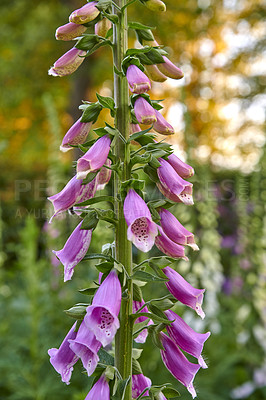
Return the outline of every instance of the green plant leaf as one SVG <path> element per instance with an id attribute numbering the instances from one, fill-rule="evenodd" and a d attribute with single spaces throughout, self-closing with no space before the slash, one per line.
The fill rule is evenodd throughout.
<path id="1" fill-rule="evenodd" d="M 67 310 L 64 310 L 65 313 L 69 316 L 75 319 L 83 319 L 86 314 L 86 309 L 88 305 L 88 303 L 86 306 L 80 305 L 76 305 Z"/>
<path id="2" fill-rule="evenodd" d="M 107 352 L 107 351 L 102 348 L 98 351 L 99 361 L 100 363 L 108 366 L 109 365 L 114 366 L 114 357 Z"/>
<path id="3" fill-rule="evenodd" d="M 107 97 L 99 95 L 101 94 L 96 93 L 97 98 L 102 107 L 105 108 L 109 109 L 114 111 L 115 107 L 115 103 L 113 98 L 111 97 Z"/>
<path id="4" fill-rule="evenodd" d="M 145 271 L 143 271 L 139 270 L 139 271 L 134 272 L 132 276 L 131 277 L 133 280 L 147 282 L 151 282 L 160 281 L 165 282 L 163 281 L 168 281 L 168 278 L 164 278 L 160 276 L 156 276 Z"/>
<path id="5" fill-rule="evenodd" d="M 111 196 L 98 196 L 93 198 L 77 204 L 80 206 L 85 206 L 92 205 L 96 203 L 105 201 L 114 203 L 114 198 Z"/>
<path id="6" fill-rule="evenodd" d="M 90 210 L 92 211 L 89 211 L 83 220 L 82 224 L 80 229 L 83 230 L 88 230 L 95 229 L 99 221 L 98 216 L 97 218 L 97 214 L 94 210 Z"/>
<path id="7" fill-rule="evenodd" d="M 102 106 L 97 102 L 98 103 L 93 103 L 87 106 L 82 115 L 81 122 L 85 123 L 93 121 L 94 123 L 97 120 L 100 113 L 102 109 Z"/>
<path id="8" fill-rule="evenodd" d="M 139 362 L 136 359 L 132 358 L 132 374 L 136 375 L 141 374 L 143 373 Z"/>

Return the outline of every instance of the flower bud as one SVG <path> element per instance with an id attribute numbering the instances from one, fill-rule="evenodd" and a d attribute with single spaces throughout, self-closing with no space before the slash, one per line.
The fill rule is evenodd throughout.
<path id="1" fill-rule="evenodd" d="M 171 154 L 168 158 L 167 162 L 168 161 L 178 174 L 180 176 L 184 179 L 188 178 L 194 175 L 194 170 L 192 167 L 181 160 L 175 155 L 173 154 Z"/>
<path id="2" fill-rule="evenodd" d="M 156 82 L 162 82 L 166 81 L 167 77 L 159 71 L 158 67 L 154 64 L 152 65 L 145 65 L 145 69 L 150 79 Z"/>
<path id="3" fill-rule="evenodd" d="M 151 88 L 151 84 L 149 78 L 135 65 L 129 65 L 128 69 L 127 70 L 126 76 L 131 92 L 134 93 L 139 94 L 144 93 L 150 90 Z"/>
<path id="4" fill-rule="evenodd" d="M 66 53 L 55 62 L 48 72 L 49 75 L 62 77 L 63 76 L 69 75 L 76 71 L 83 61 L 86 54 L 86 51 L 80 50 L 74 47 Z"/>
<path id="5" fill-rule="evenodd" d="M 165 62 L 163 63 L 158 63 L 157 66 L 161 73 L 162 73 L 168 77 L 174 79 L 179 79 L 183 78 L 184 75 L 182 71 L 167 58 L 168 57 L 163 56 L 163 58 Z"/>
<path id="6" fill-rule="evenodd" d="M 135 114 L 137 119 L 139 123 L 144 124 L 151 124 L 155 122 L 156 122 L 156 117 L 155 110 L 143 97 L 139 97 L 135 102 L 134 107 Z"/>
<path id="7" fill-rule="evenodd" d="M 55 36 L 57 40 L 62 40 L 67 41 L 72 40 L 83 34 L 87 29 L 85 26 L 72 23 L 73 22 L 71 22 L 59 27 L 58 27 L 56 31 Z"/>
<path id="8" fill-rule="evenodd" d="M 156 114 L 157 121 L 154 123 L 153 128 L 155 131 L 163 135 L 170 135 L 174 134 L 174 129 L 164 118 L 161 114 L 161 113 L 156 110 L 155 112 Z"/>
<path id="9" fill-rule="evenodd" d="M 69 17 L 69 21 L 78 24 L 84 24 L 89 22 L 93 20 L 99 15 L 100 11 L 96 8 L 97 2 L 93 1 L 74 11 L 73 11 Z"/>
<path id="10" fill-rule="evenodd" d="M 71 127 L 66 134 L 63 139 L 61 144 L 60 149 L 62 152 L 66 152 L 72 149 L 71 145 L 76 145 L 84 143 L 86 139 L 92 125 L 92 121 L 88 123 L 83 123 L 81 122 L 81 118 L 77 120 L 75 124 L 71 126 Z"/>
<path id="11" fill-rule="evenodd" d="M 95 34 L 102 37 L 105 37 L 107 33 L 112 26 L 112 25 L 111 21 L 106 18 L 103 18 L 103 19 L 96 23 L 95 26 Z"/>
<path id="12" fill-rule="evenodd" d="M 165 12 L 166 10 L 166 5 L 160 0 L 148 0 L 145 2 L 145 6 L 152 11 L 159 12 Z"/>

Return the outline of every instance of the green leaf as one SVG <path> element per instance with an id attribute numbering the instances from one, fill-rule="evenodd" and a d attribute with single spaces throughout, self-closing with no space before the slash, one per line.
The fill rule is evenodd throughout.
<path id="1" fill-rule="evenodd" d="M 105 108 L 109 109 L 114 111 L 115 107 L 115 103 L 113 98 L 111 97 L 107 97 L 99 95 L 101 94 L 96 93 L 97 98 L 102 107 Z"/>
<path id="2" fill-rule="evenodd" d="M 147 319 L 143 321 L 138 323 L 134 323 L 133 328 L 133 335 L 140 330 L 142 330 L 147 327 L 147 325 L 149 321 L 149 319 Z"/>
<path id="3" fill-rule="evenodd" d="M 154 27 L 149 26 L 139 23 L 140 22 L 129 21 L 128 23 L 128 27 L 135 30 L 135 29 L 148 30 L 153 29 L 157 29 Z"/>
<path id="4" fill-rule="evenodd" d="M 132 354 L 133 358 L 137 360 L 138 359 L 139 359 L 143 351 L 143 349 L 141 349 L 133 348 L 132 350 Z"/>
<path id="5" fill-rule="evenodd" d="M 139 49 L 133 48 L 127 50 L 126 52 L 126 56 L 138 55 L 139 54 L 144 54 L 148 52 L 153 48 L 149 46 L 144 46 L 144 47 Z"/>
<path id="6" fill-rule="evenodd" d="M 96 177 L 99 171 L 95 172 L 91 172 L 87 174 L 86 178 L 82 180 L 82 185 L 88 184 L 89 183 Z M 86 150 L 87 152 L 87 149 Z"/>
<path id="7" fill-rule="evenodd" d="M 97 218 L 97 213 L 93 210 L 92 210 L 88 212 L 85 218 L 84 218 L 80 229 L 83 230 L 88 230 L 95 229 L 99 221 L 98 216 Z"/>
<path id="8" fill-rule="evenodd" d="M 99 220 L 103 220 L 107 222 L 115 224 L 118 221 L 115 214 L 113 210 L 95 209 L 96 212 Z"/>
<path id="9" fill-rule="evenodd" d="M 133 284 L 133 300 L 136 301 L 141 302 L 143 298 L 142 293 L 142 292 L 139 286 L 135 284 Z"/>
<path id="10" fill-rule="evenodd" d="M 136 359 L 132 358 L 132 374 L 136 375 L 140 374 L 144 373 L 143 372 L 139 363 Z"/>
<path id="11" fill-rule="evenodd" d="M 102 274 L 108 273 L 110 272 L 114 265 L 114 262 L 112 261 L 106 261 L 108 262 L 104 262 L 96 264 L 95 266 L 98 270 L 99 272 L 104 273 Z"/>
<path id="12" fill-rule="evenodd" d="M 110 14 L 103 11 L 104 12 L 102 12 L 104 16 L 114 24 L 116 24 L 120 21 L 119 20 L 118 16 L 114 14 Z"/>
<path id="13" fill-rule="evenodd" d="M 174 321 L 169 321 L 164 315 L 164 318 L 162 318 L 158 316 L 155 314 L 148 312 L 139 312 L 135 314 L 131 314 L 131 318 L 134 320 L 135 320 L 139 317 L 143 316 L 148 318 L 152 320 L 153 322 L 158 323 L 158 324 L 163 323 L 167 325 L 169 325 Z M 151 325 L 147 328 L 149 328 L 153 325 Z"/>
<path id="14" fill-rule="evenodd" d="M 77 204 L 80 206 L 86 206 L 91 205 L 96 203 L 106 201 L 114 203 L 114 198 L 111 196 L 99 196 L 94 198 L 93 198 Z"/>
<path id="15" fill-rule="evenodd" d="M 108 38 L 112 36 L 113 34 L 113 27 L 111 27 L 107 32 L 105 38 Z M 115 17 L 117 17 L 116 14 Z"/>
<path id="16" fill-rule="evenodd" d="M 154 183 L 160 182 L 159 181 L 159 180 L 156 169 L 153 168 L 149 165 L 145 165 L 143 169 L 144 171 Z"/>
<path id="17" fill-rule="evenodd" d="M 160 349 L 160 350 L 164 350 L 164 348 L 161 341 L 160 336 L 160 334 L 161 330 L 165 328 L 165 324 L 160 324 L 157 326 L 150 326 L 148 330 L 149 330 L 149 334 L 150 334 L 154 345 Z"/>
<path id="18" fill-rule="evenodd" d="M 131 141 L 135 141 L 140 138 L 146 135 L 146 133 L 147 133 L 153 128 L 149 127 L 151 128 L 148 128 L 144 130 L 137 132 L 131 135 L 130 136 L 127 143 L 130 143 Z"/>
<path id="19" fill-rule="evenodd" d="M 83 319 L 86 314 L 86 309 L 88 305 L 84 306 L 78 305 L 76 305 L 67 310 L 64 310 L 65 313 L 69 316 L 75 319 Z"/>
<path id="20" fill-rule="evenodd" d="M 155 304 L 159 309 L 163 311 L 171 309 L 174 305 L 174 301 L 173 303 L 170 299 L 167 298 L 159 301 L 150 302 L 152 303 L 150 304 Z"/>
<path id="21" fill-rule="evenodd" d="M 84 34 L 78 41 L 75 46 L 77 48 L 81 50 L 88 51 L 89 51 L 97 44 L 102 40 L 96 35 L 94 34 Z"/>
<path id="22" fill-rule="evenodd" d="M 82 115 L 81 122 L 85 123 L 93 121 L 91 122 L 95 123 L 102 109 L 102 106 L 98 103 L 93 103 L 89 105 L 88 105 L 84 111 Z"/>
<path id="23" fill-rule="evenodd" d="M 78 291 L 82 294 L 91 296 L 95 294 L 96 291 L 99 287 L 99 285 L 93 285 L 87 288 L 81 289 Z"/>
<path id="24" fill-rule="evenodd" d="M 94 254 L 89 254 L 84 257 L 83 260 L 98 259 L 105 259 L 109 261 L 111 261 L 111 257 L 107 255 L 103 254 L 93 253 Z"/>
<path id="25" fill-rule="evenodd" d="M 137 40 L 142 44 L 143 44 L 143 40 L 148 41 L 154 41 L 154 37 L 150 29 L 135 29 L 136 37 L 137 35 Z M 164 63 L 164 60 L 163 61 Z"/>
<path id="26" fill-rule="evenodd" d="M 110 355 L 107 351 L 101 348 L 98 352 L 99 360 L 99 361 L 101 364 L 114 366 L 114 357 Z"/>
<path id="27" fill-rule="evenodd" d="M 180 397 L 180 394 L 176 389 L 167 387 L 162 390 L 162 391 L 166 398 L 169 399 L 176 398 Z"/>
<path id="28" fill-rule="evenodd" d="M 116 74 L 117 75 L 121 77 L 125 76 L 124 75 L 122 71 L 118 70 L 118 68 L 114 65 L 113 69 L 114 67 L 114 71 Z"/>
<path id="29" fill-rule="evenodd" d="M 131 377 L 129 376 L 127 379 L 121 380 L 118 381 L 117 391 L 116 391 L 115 395 L 112 396 L 112 400 L 124 400 L 126 388 L 130 381 Z"/>
<path id="30" fill-rule="evenodd" d="M 110 380 L 113 380 L 115 375 L 115 367 L 108 365 L 108 367 L 106 368 L 104 373 L 106 377 Z"/>
<path id="31" fill-rule="evenodd" d="M 164 319 L 166 318 L 165 314 L 156 306 L 153 304 L 149 304 L 148 307 L 149 311 L 161 318 Z"/>
<path id="32" fill-rule="evenodd" d="M 168 281 L 168 278 L 165 277 L 165 278 L 158 276 L 153 275 L 145 271 L 137 271 L 130 277 L 134 280 L 146 282 L 164 281 Z"/>

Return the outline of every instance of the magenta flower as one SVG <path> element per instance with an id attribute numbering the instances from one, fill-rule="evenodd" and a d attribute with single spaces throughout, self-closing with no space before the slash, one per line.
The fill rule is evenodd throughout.
<path id="1" fill-rule="evenodd" d="M 94 197 L 97 187 L 97 178 L 87 184 L 83 185 L 81 180 L 77 179 L 77 175 L 75 175 L 60 192 L 52 196 L 48 197 L 48 200 L 52 202 L 54 209 L 54 213 L 50 220 L 50 223 L 54 217 L 60 213 L 66 211 L 77 203 L 79 203 Z"/>
<path id="2" fill-rule="evenodd" d="M 92 375 L 97 365 L 99 358 L 97 354 L 101 346 L 101 344 L 95 337 L 92 331 L 88 329 L 83 321 L 82 321 L 75 339 L 68 339 L 69 346 L 74 353 L 80 358 L 85 369 L 87 370 L 88 376 Z"/>
<path id="3" fill-rule="evenodd" d="M 92 230 L 84 230 L 80 229 L 83 221 L 81 221 L 71 234 L 62 250 L 57 251 L 53 250 L 53 252 L 59 259 L 64 266 L 64 282 L 70 280 L 72 276 L 74 271 L 74 267 L 83 259 L 87 252 L 90 245 L 92 234 Z"/>
<path id="4" fill-rule="evenodd" d="M 163 230 L 159 225 L 158 228 L 160 235 L 158 235 L 155 239 L 155 244 L 158 249 L 165 254 L 170 257 L 175 258 L 182 258 L 186 261 L 188 261 L 188 259 L 185 255 L 185 248 L 182 246 L 174 242 L 166 236 Z"/>
<path id="5" fill-rule="evenodd" d="M 139 94 L 144 93 L 150 90 L 151 88 L 151 84 L 149 78 L 135 65 L 129 65 L 129 66 L 127 70 L 126 76 L 131 92 Z"/>
<path id="6" fill-rule="evenodd" d="M 167 80 L 167 77 L 159 71 L 158 67 L 154 64 L 152 65 L 145 65 L 145 69 L 150 79 L 156 82 L 163 82 Z"/>
<path id="7" fill-rule="evenodd" d="M 95 34 L 102 37 L 105 37 L 107 33 L 112 26 L 112 25 L 111 21 L 106 18 L 101 19 L 103 20 L 98 21 L 95 25 Z"/>
<path id="8" fill-rule="evenodd" d="M 86 397 L 85 400 L 110 400 L 110 389 L 107 381 L 105 376 L 103 375 L 102 375 L 99 380 L 95 383 L 90 391 Z"/>
<path id="9" fill-rule="evenodd" d="M 161 350 L 161 356 L 164 363 L 166 367 L 175 378 L 184 385 L 192 396 L 194 399 L 196 396 L 196 392 L 193 385 L 193 381 L 196 374 L 200 368 L 199 364 L 190 363 L 181 351 L 173 341 L 165 334 L 161 332 L 161 339 L 164 350 Z"/>
<path id="10" fill-rule="evenodd" d="M 77 179 L 84 179 L 89 172 L 95 172 L 103 166 L 107 159 L 110 150 L 111 140 L 108 135 L 106 135 L 99 138 L 91 147 L 77 162 Z"/>
<path id="11" fill-rule="evenodd" d="M 169 279 L 169 281 L 165 283 L 168 289 L 173 296 L 182 303 L 195 310 L 198 315 L 204 320 L 205 314 L 202 309 L 203 295 L 206 289 L 197 289 L 192 286 L 177 272 L 169 267 L 167 267 L 162 270 Z"/>
<path id="12" fill-rule="evenodd" d="M 160 167 L 156 170 L 160 181 L 157 185 L 162 194 L 169 199 L 173 201 L 179 202 L 183 202 L 184 204 L 191 205 L 193 204 L 192 191 L 193 184 L 184 180 L 179 176 L 171 165 L 165 160 L 159 157 Z"/>
<path id="13" fill-rule="evenodd" d="M 151 380 L 147 377 L 146 378 L 143 374 L 140 374 L 136 375 L 132 375 L 132 398 L 135 399 L 142 393 L 144 389 L 149 388 L 152 384 Z M 149 394 L 148 389 L 144 394 L 144 396 L 149 396 Z"/>
<path id="14" fill-rule="evenodd" d="M 84 143 L 87 137 L 93 123 L 94 122 L 85 123 L 81 123 L 81 118 L 76 121 L 74 125 L 73 124 L 64 137 L 61 144 L 60 149 L 62 152 L 66 152 L 72 149 L 71 145 L 76 145 Z"/>
<path id="15" fill-rule="evenodd" d="M 75 331 L 76 325 L 76 321 L 64 339 L 58 350 L 55 348 L 48 349 L 48 353 L 50 357 L 50 362 L 54 368 L 61 376 L 62 381 L 69 385 L 70 380 L 72 373 L 74 364 L 78 361 L 79 357 L 70 349 L 68 340 L 75 339 L 77 333 Z"/>
<path id="16" fill-rule="evenodd" d="M 69 21 L 76 24 L 84 24 L 93 20 L 98 16 L 100 12 L 95 6 L 97 5 L 97 1 L 92 1 L 94 2 L 90 2 L 82 7 L 73 11 L 69 17 Z"/>
<path id="17" fill-rule="evenodd" d="M 188 178 L 194 175 L 194 170 L 192 167 L 185 163 L 176 156 L 177 155 L 171 154 L 168 158 L 167 162 L 168 161 L 177 173 L 180 176 L 184 179 Z"/>
<path id="18" fill-rule="evenodd" d="M 148 252 L 152 248 L 158 231 L 157 226 L 152 220 L 151 214 L 144 200 L 131 188 L 128 193 L 124 202 L 124 215 L 126 222 L 128 226 L 127 235 L 128 240 L 132 241 L 135 246 L 140 250 L 144 252 Z"/>
<path id="19" fill-rule="evenodd" d="M 174 129 L 164 118 L 161 114 L 161 113 L 156 110 L 155 111 L 155 112 L 157 120 L 154 124 L 153 127 L 154 130 L 159 133 L 165 135 L 170 135 L 174 134 Z"/>
<path id="20" fill-rule="evenodd" d="M 137 98 L 134 105 L 134 109 L 136 117 L 139 123 L 144 124 L 151 124 L 157 121 L 156 116 L 155 109 L 142 97 L 138 97 L 140 98 Z"/>
<path id="21" fill-rule="evenodd" d="M 136 343 L 145 343 L 148 335 L 148 331 L 149 330 L 145 329 L 141 331 L 138 336 L 134 339 Z M 141 302 L 135 301 L 133 301 L 133 313 L 136 313 L 145 303 L 143 299 L 142 300 Z M 148 319 L 148 318 L 144 316 L 141 316 L 135 320 L 135 323 L 138 323 L 143 322 Z M 147 306 L 145 306 L 142 310 L 141 312 L 144 312 L 148 313 L 149 312 Z M 153 324 L 153 321 L 149 319 L 147 326 Z"/>
<path id="22" fill-rule="evenodd" d="M 97 191 L 99 190 L 103 190 L 110 180 L 112 172 L 112 170 L 108 168 L 102 167 L 100 171 L 97 176 Z M 107 159 L 105 164 L 109 167 L 111 166 L 111 160 Z"/>
<path id="23" fill-rule="evenodd" d="M 194 239 L 194 235 L 186 229 L 183 226 L 175 217 L 171 212 L 165 209 L 161 208 L 159 212 L 161 219 L 160 223 L 164 232 L 168 237 L 172 241 L 178 244 L 182 245 L 186 245 L 190 246 L 194 250 L 199 250 L 198 246 L 196 244 Z"/>
<path id="24" fill-rule="evenodd" d="M 201 354 L 203 349 L 203 345 L 210 335 L 210 332 L 203 334 L 195 332 L 183 319 L 171 310 L 169 310 L 164 312 L 170 321 L 175 320 L 171 325 L 167 325 L 167 331 L 172 340 L 183 350 L 188 353 L 197 358 L 200 366 L 203 368 L 208 368 Z"/>
<path id="25" fill-rule="evenodd" d="M 173 79 L 181 79 L 184 75 L 182 71 L 167 58 L 168 57 L 163 56 L 163 58 L 165 62 L 157 64 L 157 66 L 161 73 L 162 73 L 168 77 L 172 78 Z"/>
<path id="26" fill-rule="evenodd" d="M 95 295 L 91 306 L 87 307 L 87 313 L 84 318 L 84 321 L 86 325 L 94 334 L 99 342 L 104 346 L 105 346 L 112 342 L 117 330 L 120 326 L 118 316 L 120 310 L 121 300 L 121 285 L 116 273 L 113 269 L 101 284 Z"/>
<path id="27" fill-rule="evenodd" d="M 84 56 L 86 55 L 86 51 L 80 50 L 74 47 L 66 53 L 55 62 L 53 66 L 49 69 L 48 74 L 54 76 L 58 76 L 60 77 L 72 74 L 81 64 L 84 60 Z"/>
<path id="28" fill-rule="evenodd" d="M 87 27 L 70 22 L 64 25 L 57 28 L 55 36 L 57 40 L 62 40 L 67 41 L 72 40 L 83 34 L 87 29 Z"/>

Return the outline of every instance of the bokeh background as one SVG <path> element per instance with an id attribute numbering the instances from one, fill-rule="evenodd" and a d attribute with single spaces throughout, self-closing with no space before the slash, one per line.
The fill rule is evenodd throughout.
<path id="1" fill-rule="evenodd" d="M 171 140 L 177 154 L 194 166 L 196 173 L 193 179 L 195 204 L 192 208 L 178 205 L 174 211 L 179 220 L 195 234 L 201 252 L 189 252 L 190 262 L 178 262 L 179 271 L 195 286 L 206 288 L 204 307 L 206 318 L 202 321 L 184 307 L 178 305 L 177 310 L 197 331 L 213 333 L 205 346 L 204 354 L 210 367 L 198 373 L 195 382 L 199 400 L 221 400 L 240 399 L 261 400 L 266 398 L 266 278 L 265 261 L 266 233 L 265 205 L 266 195 L 266 164 L 264 131 L 266 95 L 262 93 L 265 82 L 265 50 L 263 46 L 266 30 L 264 0 L 167 0 L 168 13 L 158 15 L 147 10 L 138 2 L 130 8 L 129 18 L 158 28 L 154 32 L 156 39 L 168 48 L 171 59 L 182 68 L 186 77 L 180 81 L 168 80 L 163 84 L 153 84 L 153 98 L 164 98 L 165 115 L 177 132 Z M 48 77 L 47 71 L 54 61 L 74 44 L 55 41 L 54 29 L 67 22 L 69 13 L 84 3 L 74 0 L 1 0 L 0 63 L 1 88 L 0 93 L 0 172 L 1 176 L 0 233 L 0 399 L 17 400 L 83 400 L 91 384 L 78 363 L 75 368 L 70 386 L 66 386 L 50 365 L 46 349 L 58 346 L 73 322 L 63 311 L 77 302 L 84 302 L 87 298 L 77 291 L 97 276 L 93 263 L 83 262 L 77 267 L 72 281 L 62 284 L 62 267 L 52 255 L 51 249 L 60 249 L 78 220 L 68 215 L 47 225 L 52 210 L 45 197 L 59 191 L 73 174 L 72 161 L 77 154 L 59 154 L 59 144 L 64 134 L 80 115 L 78 107 L 82 100 L 96 101 L 95 91 L 107 96 L 112 93 L 112 74 L 111 53 L 104 48 L 87 59 L 73 76 L 62 78 Z M 148 340 L 141 361 L 144 371 L 155 383 L 172 382 L 186 400 L 191 397 L 182 386 L 174 381 L 161 362 L 158 349 Z M 99 253 L 99 245 L 114 240 L 104 224 L 94 232 L 91 250 Z M 164 288 L 148 286 L 143 289 L 146 297 L 164 292 Z M 147 196 L 157 196 L 152 187 L 147 186 Z M 134 47 L 135 39 L 132 33 L 129 44 Z M 96 125 L 101 126 L 104 120 L 104 113 Z"/>

